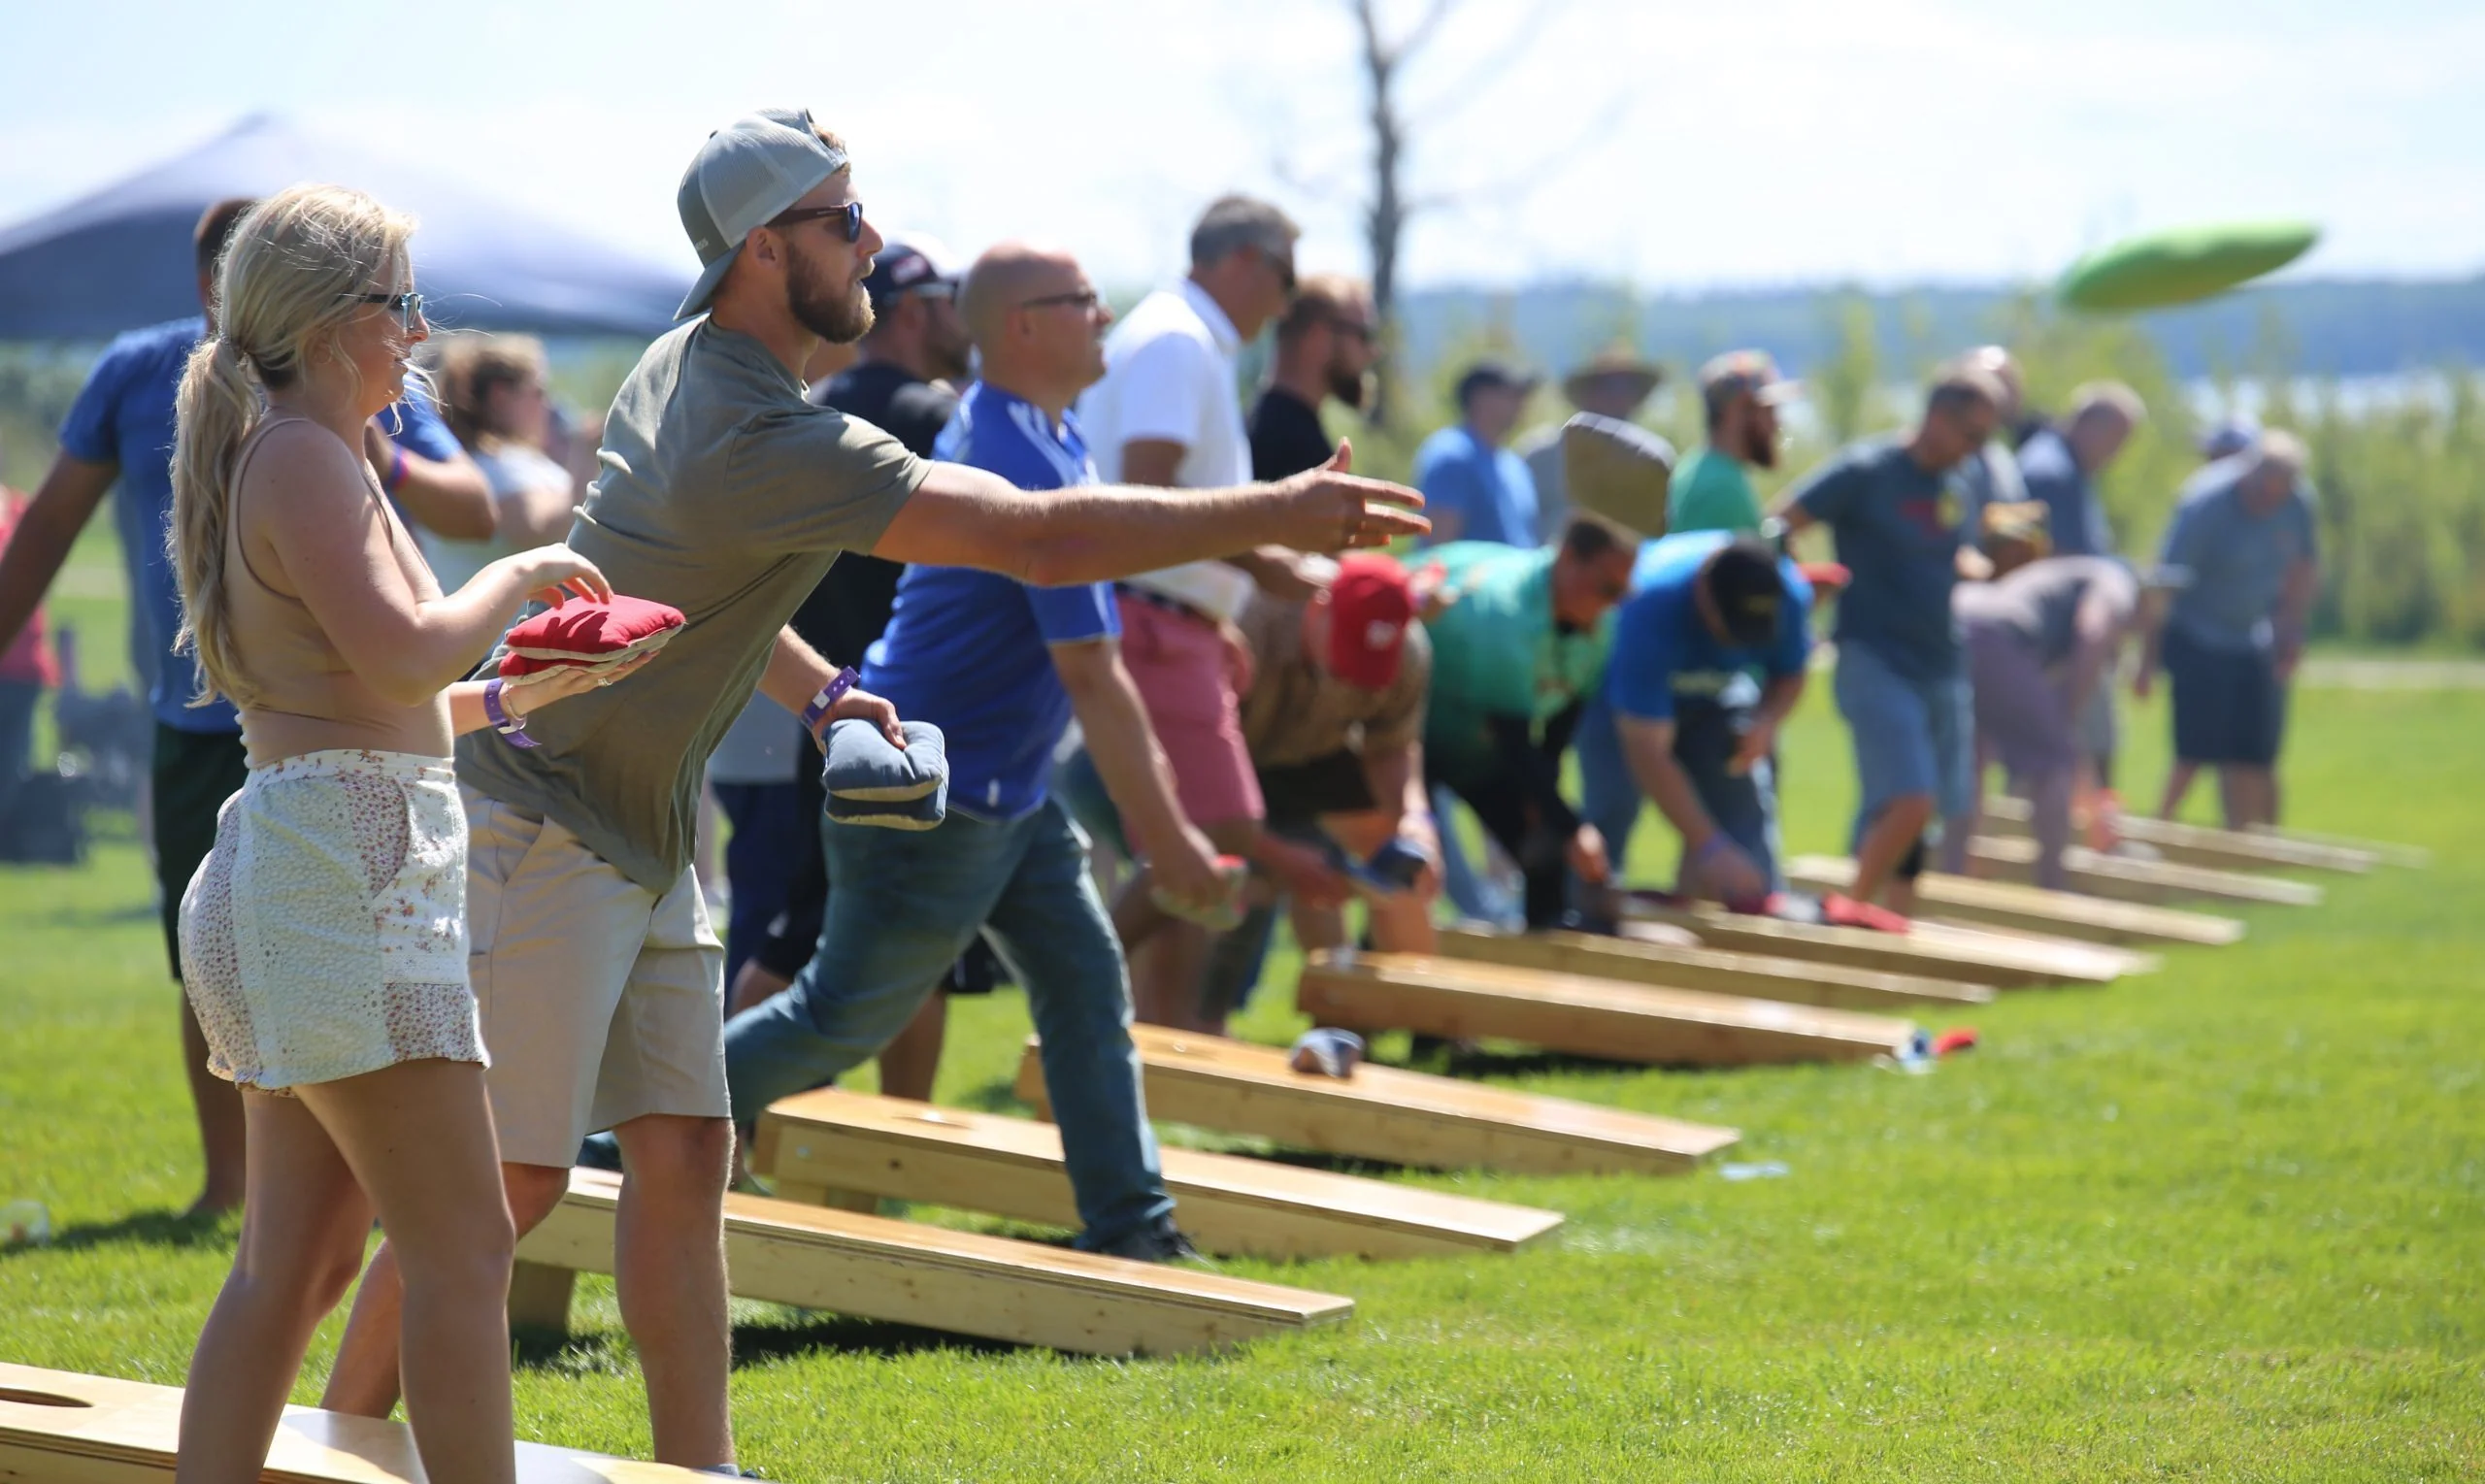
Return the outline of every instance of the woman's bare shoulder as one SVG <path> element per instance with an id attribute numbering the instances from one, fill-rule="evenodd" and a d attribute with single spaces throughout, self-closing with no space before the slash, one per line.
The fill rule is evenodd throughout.
<path id="1" fill-rule="evenodd" d="M 282 509 L 331 509 L 361 506 L 369 500 L 369 471 L 364 457 L 324 427 L 303 418 L 284 418 L 267 428 L 242 473 L 242 488 L 248 493 Z"/>

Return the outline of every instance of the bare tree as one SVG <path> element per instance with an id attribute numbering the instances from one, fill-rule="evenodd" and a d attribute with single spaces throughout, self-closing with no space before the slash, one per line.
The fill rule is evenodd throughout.
<path id="1" fill-rule="evenodd" d="M 1371 419 L 1384 428 L 1393 421 L 1398 320 L 1396 312 L 1399 266 L 1406 232 L 1416 215 L 1494 185 L 1471 183 L 1464 191 L 1415 195 L 1407 182 L 1410 135 L 1438 124 L 1467 105 L 1495 79 L 1512 72 L 1535 38 L 1542 34 L 1560 0 L 1546 0 L 1524 11 L 1502 45 L 1487 49 L 1471 73 L 1436 93 L 1433 105 L 1408 103 L 1408 71 L 1459 8 L 1462 0 L 1430 0 L 1413 22 L 1393 36 L 1380 15 L 1381 0 L 1343 0 L 1358 35 L 1367 89 L 1371 177 L 1362 214 L 1375 313 L 1383 336 Z M 1496 194 L 1515 195 L 1542 182 L 1561 156 L 1576 150 L 1574 143 L 1542 164 L 1501 185 Z M 1592 115 L 1591 131 L 1608 126 L 1624 101 L 1619 96 Z"/>

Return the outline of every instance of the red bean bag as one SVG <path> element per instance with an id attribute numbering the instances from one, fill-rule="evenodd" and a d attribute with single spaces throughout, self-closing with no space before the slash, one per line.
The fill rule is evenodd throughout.
<path id="1" fill-rule="evenodd" d="M 512 677 L 559 667 L 606 668 L 622 664 L 664 645 L 685 624 L 682 613 L 669 605 L 619 595 L 605 603 L 573 600 L 534 615 L 514 627 L 507 636 L 499 673 Z"/>

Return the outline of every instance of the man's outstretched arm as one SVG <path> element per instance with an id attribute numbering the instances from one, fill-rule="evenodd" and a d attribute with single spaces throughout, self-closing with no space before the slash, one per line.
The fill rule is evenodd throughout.
<path id="1" fill-rule="evenodd" d="M 1196 560 L 1217 559 L 1268 544 L 1319 551 L 1376 546 L 1428 530 L 1415 491 L 1345 473 L 1350 451 L 1342 446 L 1331 464 L 1278 482 L 1214 490 L 1171 490 L 1114 486 L 1084 486 L 1027 494 L 988 472 L 937 462 L 873 547 L 873 554 L 894 561 L 977 568 L 1043 587 L 1108 580 Z"/>

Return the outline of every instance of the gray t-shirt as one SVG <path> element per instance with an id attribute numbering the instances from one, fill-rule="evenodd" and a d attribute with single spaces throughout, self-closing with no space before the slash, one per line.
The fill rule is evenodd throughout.
<path id="1" fill-rule="evenodd" d="M 2303 481 L 2270 514 L 2256 516 L 2245 508 L 2239 488 L 2249 461 L 2238 456 L 2210 465 L 2194 476 L 2180 495 L 2163 544 L 2157 581 L 2175 590 L 2168 621 L 2194 642 L 2209 648 L 2237 651 L 2269 647 L 2273 638 L 2272 624 L 2287 573 L 2296 563 L 2318 560 L 2312 492 Z"/>
<path id="2" fill-rule="evenodd" d="M 661 894 L 690 863 L 697 793 L 705 761 L 750 696 L 779 632 L 843 550 L 869 550 L 930 468 L 881 429 L 805 401 L 803 384 L 756 340 L 699 319 L 651 345 L 614 398 L 599 453 L 600 471 L 567 541 L 601 569 L 617 592 L 675 606 L 687 625 L 646 670 L 617 685 L 548 706 L 529 721 L 538 749 L 516 749 L 488 729 L 460 738 L 456 757 L 460 780 L 498 800 L 552 817 L 639 884 Z"/>
<path id="3" fill-rule="evenodd" d="M 2103 506 L 2089 475 L 2080 468 L 2065 437 L 2048 427 L 2034 434 L 2017 455 L 2028 497 L 2042 501 L 2047 508 L 2052 552 L 2060 556 L 2113 555 L 2113 543 L 2105 522 Z"/>
<path id="4" fill-rule="evenodd" d="M 1965 539 L 1966 494 L 1957 472 L 1938 476 L 1922 468 L 1896 438 L 1852 445 L 1805 478 L 1792 499 L 1833 533 L 1838 558 L 1851 573 L 1851 583 L 1838 601 L 1837 643 L 1861 644 L 1907 679 L 1925 681 L 1955 676 L 1961 659 L 1951 607 L 1958 550 Z"/>
<path id="5" fill-rule="evenodd" d="M 1961 583 L 1954 596 L 1954 610 L 1964 626 L 2000 626 L 2020 636 L 2035 648 L 2046 666 L 2068 659 L 2077 642 L 2077 614 L 2092 594 L 2101 594 L 2126 618 L 2137 604 L 2138 581 L 2120 562 L 2099 556 L 2049 557 L 2030 563 L 1994 582 Z"/>

